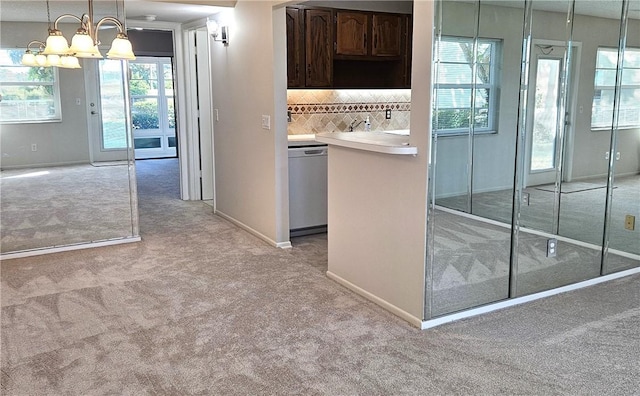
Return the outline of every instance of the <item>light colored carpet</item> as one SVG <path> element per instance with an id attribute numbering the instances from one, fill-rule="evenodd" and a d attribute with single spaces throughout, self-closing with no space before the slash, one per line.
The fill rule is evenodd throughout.
<path id="1" fill-rule="evenodd" d="M 129 189 L 129 169 L 126 162 L 116 165 L 96 167 L 89 164 L 79 165 L 9 170 L 2 170 L 0 177 L 0 226 L 2 231 L 0 237 L 0 251 L 3 253 L 128 237 L 133 235 L 130 194 Z"/>
<path id="2" fill-rule="evenodd" d="M 163 171 L 153 177 L 152 162 L 138 165 L 142 242 L 1 262 L 1 390 L 3 395 L 277 395 L 419 395 L 438 394 L 633 395 L 639 390 L 638 361 L 640 354 L 640 276 L 635 276 L 424 331 L 417 330 L 374 304 L 346 290 L 326 277 L 326 238 L 316 235 L 295 240 L 293 250 L 278 250 L 212 214 L 211 207 L 202 202 L 185 202 L 177 199 L 178 184 Z"/>
<path id="3" fill-rule="evenodd" d="M 566 194 L 561 194 L 559 226 L 559 235 L 596 245 L 602 245 L 606 199 L 606 188 L 600 188 L 579 190 L 587 184 L 601 185 L 602 180 L 594 180 L 593 183 L 576 183 L 577 190 Z M 640 220 L 640 175 L 616 178 L 613 196 L 609 247 L 640 256 L 640 227 L 636 226 L 635 232 L 624 229 L 624 220 L 626 215 L 633 215 Z M 530 194 L 529 205 L 522 206 L 520 216 L 521 226 L 551 233 L 553 222 L 553 192 L 531 187 L 523 191 Z M 512 199 L 512 189 L 474 194 L 472 205 L 474 215 L 506 223 L 511 225 Z M 466 212 L 467 196 L 453 196 L 455 197 L 440 198 L 436 201 L 438 205 Z"/>

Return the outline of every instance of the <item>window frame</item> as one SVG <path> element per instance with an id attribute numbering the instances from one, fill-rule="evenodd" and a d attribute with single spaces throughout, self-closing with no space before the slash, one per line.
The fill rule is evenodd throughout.
<path id="1" fill-rule="evenodd" d="M 490 44 L 491 48 L 489 74 L 489 83 L 462 83 L 458 84 L 454 83 L 438 83 L 438 76 L 434 76 L 434 91 L 436 91 L 436 100 L 437 101 L 437 91 L 449 89 L 469 89 L 474 95 L 476 90 L 489 89 L 489 97 L 487 101 L 488 117 L 488 127 L 474 127 L 474 134 L 495 134 L 498 130 L 499 81 L 498 64 L 502 49 L 502 40 L 498 38 L 478 38 L 479 44 Z M 470 127 L 461 128 L 437 129 L 434 124 L 433 129 L 438 136 L 451 136 L 468 135 Z M 468 43 L 473 43 L 474 39 L 469 37 L 453 36 L 444 35 L 439 38 L 442 41 Z M 444 65 L 448 64 L 463 65 L 472 65 L 467 62 L 444 62 L 438 58 L 438 71 Z M 439 109 L 434 101 L 434 112 Z"/>
<path id="2" fill-rule="evenodd" d="M 611 123 L 612 119 L 610 117 L 608 125 L 602 124 L 594 125 L 594 119 L 596 94 L 599 93 L 598 97 L 602 97 L 602 92 L 607 91 L 611 92 L 615 95 L 616 86 L 615 85 L 615 80 L 612 85 L 597 85 L 598 70 L 613 70 L 614 72 L 617 70 L 617 66 L 613 68 L 599 68 L 597 64 L 600 51 L 612 51 L 618 54 L 618 48 L 603 46 L 599 46 L 596 50 L 596 57 L 594 67 L 594 72 L 593 83 L 594 81 L 591 114 L 590 125 L 591 131 L 599 131 L 610 130 L 612 125 Z M 636 129 L 640 128 L 640 103 L 637 107 L 639 112 L 637 124 L 623 125 L 618 124 L 617 128 L 620 130 L 627 129 Z M 638 84 L 630 85 L 620 85 L 620 89 L 636 89 L 640 90 L 640 81 Z M 625 52 L 630 50 L 636 52 L 637 52 L 640 57 L 640 48 L 632 47 L 625 48 Z M 627 69 L 636 69 L 640 70 L 640 67 L 627 67 Z M 623 62 L 622 70 L 624 74 L 625 66 Z M 611 109 L 611 113 L 613 113 L 613 106 Z"/>
<path id="3" fill-rule="evenodd" d="M 44 86 L 49 86 L 53 87 L 53 103 L 55 112 L 53 116 L 45 118 L 31 118 L 4 120 L 2 117 L 2 113 L 0 110 L 0 124 L 4 125 L 17 124 L 28 124 L 53 123 L 62 122 L 62 113 L 60 87 L 60 79 L 58 69 L 57 67 L 51 67 L 53 70 L 53 81 L 6 81 L 0 80 L 0 89 L 5 87 Z M 0 64 L 0 68 L 21 68 L 28 67 L 20 64 L 6 65 Z M 26 51 L 26 48 L 0 48 L 0 51 L 18 51 L 22 52 Z"/>

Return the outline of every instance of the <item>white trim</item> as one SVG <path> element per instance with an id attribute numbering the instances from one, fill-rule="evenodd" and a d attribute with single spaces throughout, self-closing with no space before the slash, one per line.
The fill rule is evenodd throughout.
<path id="1" fill-rule="evenodd" d="M 375 303 L 388 311 L 405 320 L 416 327 L 421 327 L 424 321 L 379 297 L 361 288 L 330 271 L 326 272 L 327 277 L 335 281 L 350 290 Z"/>
<path id="2" fill-rule="evenodd" d="M 2 165 L 1 168 L 3 170 L 24 169 L 45 168 L 62 166 L 81 165 L 91 165 L 91 162 L 84 160 L 79 161 L 68 161 L 57 163 L 40 163 L 24 165 Z"/>
<path id="3" fill-rule="evenodd" d="M 215 210 L 215 214 L 230 222 L 246 231 L 263 240 L 271 245 L 276 247 L 285 249 L 292 248 L 292 245 L 290 241 L 282 242 L 277 242 L 265 235 L 249 226 L 238 220 L 218 210 Z"/>
<path id="4" fill-rule="evenodd" d="M 438 326 L 455 321 L 483 314 L 518 305 L 540 299 L 559 294 L 587 287 L 640 273 L 640 267 L 623 271 L 603 276 L 577 283 L 521 297 L 511 299 L 461 312 L 434 319 L 422 321 L 420 327 L 421 330 L 429 329 Z"/>
<path id="5" fill-rule="evenodd" d="M 181 199 L 186 200 L 191 199 L 191 192 L 196 185 L 199 189 L 199 176 L 193 174 L 189 165 L 191 139 L 193 139 L 192 134 L 188 129 L 187 120 L 190 113 L 187 100 L 187 94 L 185 89 L 187 78 L 187 72 L 185 60 L 184 41 L 183 29 L 179 23 L 154 21 L 152 22 L 130 19 L 126 19 L 127 28 L 141 28 L 163 30 L 172 32 L 174 51 L 174 94 L 176 117 L 176 133 L 178 140 L 178 155 L 180 167 L 180 191 Z"/>
<path id="6" fill-rule="evenodd" d="M 136 237 L 130 237 L 108 240 L 96 242 L 82 243 L 71 245 L 56 247 L 34 249 L 2 254 L 0 254 L 0 260 L 6 260 L 29 257 L 42 255 L 46 254 L 55 253 L 78 250 L 92 248 L 116 245 L 129 243 L 140 242 L 142 237 L 138 236 Z"/>

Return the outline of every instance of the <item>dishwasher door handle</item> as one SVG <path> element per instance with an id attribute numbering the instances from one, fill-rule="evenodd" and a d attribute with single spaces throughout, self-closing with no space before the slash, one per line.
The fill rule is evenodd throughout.
<path id="1" fill-rule="evenodd" d="M 324 149 L 317 149 L 315 150 L 305 150 L 304 153 L 306 155 L 318 155 L 326 153 Z"/>

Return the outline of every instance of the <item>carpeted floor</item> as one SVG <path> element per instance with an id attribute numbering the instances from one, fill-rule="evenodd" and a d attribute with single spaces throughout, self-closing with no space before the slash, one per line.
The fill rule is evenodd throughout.
<path id="1" fill-rule="evenodd" d="M 2 231 L 0 235 L 0 252 L 5 253 L 26 250 L 129 237 L 133 236 L 131 203 L 129 187 L 129 168 L 125 161 L 102 166 L 94 166 L 87 164 L 38 168 L 3 170 L 0 175 L 0 224 Z"/>
<path id="2" fill-rule="evenodd" d="M 528 394 L 633 395 L 640 389 L 638 366 L 640 351 L 640 276 L 630 277 L 424 331 L 417 330 L 388 312 L 326 278 L 326 238 L 317 235 L 295 240 L 293 250 L 276 249 L 214 215 L 207 203 L 180 201 L 171 161 L 162 160 L 158 171 L 152 161 L 137 161 L 142 242 L 5 261 L 1 262 L 1 390 L 3 395 L 138 395 L 142 394 L 193 395 L 301 394 L 305 395 L 398 394 Z"/>

